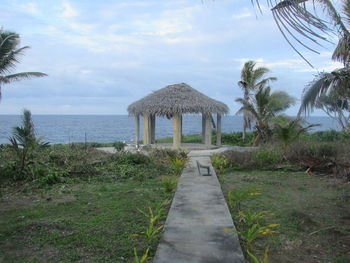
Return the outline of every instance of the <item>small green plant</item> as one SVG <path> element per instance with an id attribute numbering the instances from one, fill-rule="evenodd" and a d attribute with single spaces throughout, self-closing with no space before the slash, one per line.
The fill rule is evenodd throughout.
<path id="1" fill-rule="evenodd" d="M 126 145 L 126 143 L 121 141 L 117 141 L 113 143 L 113 146 L 118 152 L 123 150 Z"/>
<path id="2" fill-rule="evenodd" d="M 38 182 L 42 185 L 51 185 L 62 182 L 61 175 L 59 172 L 51 172 L 49 174 L 38 179 Z"/>
<path id="3" fill-rule="evenodd" d="M 218 154 L 211 156 L 211 160 L 214 167 L 219 173 L 221 173 L 223 172 L 225 168 L 229 167 L 229 163 L 227 158 L 226 157 L 222 155 L 216 155 Z"/>
<path id="4" fill-rule="evenodd" d="M 278 233 L 274 228 L 278 227 L 280 225 L 276 224 L 270 224 L 265 226 L 261 226 L 258 224 L 254 224 L 252 225 L 246 229 L 241 231 L 237 231 L 232 229 L 226 229 L 226 231 L 232 232 L 236 234 L 237 232 L 246 244 L 247 248 L 247 250 L 252 250 L 253 244 L 255 240 L 264 236 L 271 235 Z"/>
<path id="5" fill-rule="evenodd" d="M 244 223 L 245 225 L 250 226 L 254 224 L 259 224 L 262 219 L 267 217 L 268 216 L 272 215 L 272 213 L 268 211 L 263 211 L 255 212 L 249 211 L 247 212 L 239 211 L 238 216 L 239 221 Z"/>
<path id="6" fill-rule="evenodd" d="M 42 142 L 42 138 L 36 138 L 35 135 L 34 124 L 33 124 L 31 112 L 28 110 L 24 110 L 23 113 L 22 120 L 23 126 L 19 127 L 13 127 L 13 136 L 9 138 L 10 144 L 9 149 L 15 154 L 16 158 L 16 169 L 20 174 L 27 175 L 28 171 L 28 165 L 32 163 L 35 158 L 35 152 L 40 149 L 48 146 L 48 142 Z"/>
<path id="7" fill-rule="evenodd" d="M 268 255 L 269 250 L 267 247 L 264 252 L 263 259 L 260 259 L 248 250 L 247 249 L 247 253 L 251 259 L 253 263 L 267 263 L 269 262 Z"/>
<path id="8" fill-rule="evenodd" d="M 259 189 L 255 187 L 251 187 L 253 188 L 241 189 L 234 189 L 229 191 L 228 194 L 228 203 L 231 209 L 232 209 L 236 208 L 239 212 L 241 209 L 241 202 L 246 199 L 253 196 L 257 196 L 261 194 L 259 191 Z"/>
<path id="9" fill-rule="evenodd" d="M 151 242 L 154 238 L 158 236 L 159 232 L 163 229 L 164 226 L 163 225 L 157 226 L 152 225 L 154 224 L 149 224 L 145 232 L 143 233 L 149 242 Z"/>
<path id="10" fill-rule="evenodd" d="M 149 247 L 148 247 L 140 258 L 138 255 L 136 248 L 134 248 L 134 262 L 137 263 L 144 263 L 148 261 L 148 260 L 152 258 L 148 255 L 149 251 Z"/>
<path id="11" fill-rule="evenodd" d="M 150 206 L 149 209 L 149 213 L 147 213 L 139 209 L 137 210 L 141 213 L 147 218 L 149 219 L 149 224 L 150 224 L 154 225 L 158 223 L 162 216 L 162 210 L 153 211 L 153 210 Z"/>
<path id="12" fill-rule="evenodd" d="M 187 158 L 174 157 L 176 158 L 170 158 L 170 163 L 171 167 L 175 174 L 180 174 L 182 171 L 187 161 Z"/>
<path id="13" fill-rule="evenodd" d="M 253 159 L 257 165 L 262 166 L 279 164 L 280 163 L 283 161 L 283 153 L 281 152 L 275 147 L 276 148 L 262 148 L 253 153 Z"/>
<path id="14" fill-rule="evenodd" d="M 178 181 L 178 178 L 173 176 L 163 176 L 161 179 L 161 181 L 165 189 L 165 192 L 170 193 L 174 191 L 176 189 Z"/>

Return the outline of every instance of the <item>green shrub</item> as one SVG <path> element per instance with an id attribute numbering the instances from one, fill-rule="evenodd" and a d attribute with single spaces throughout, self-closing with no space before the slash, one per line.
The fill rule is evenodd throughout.
<path id="1" fill-rule="evenodd" d="M 337 159 L 339 155 L 341 155 L 345 153 L 344 145 L 340 143 L 328 142 L 313 142 L 299 141 L 292 144 L 290 148 L 287 153 L 287 159 L 293 162 L 304 161 L 313 161 L 320 160 L 318 161 L 327 160 L 333 160 Z"/>
<path id="2" fill-rule="evenodd" d="M 113 146 L 118 152 L 123 150 L 126 145 L 126 144 L 125 142 L 117 141 L 113 143 Z"/>
<path id="3" fill-rule="evenodd" d="M 263 167 L 267 165 L 275 165 L 280 164 L 283 160 L 283 156 L 280 149 L 277 147 L 264 147 L 259 149 L 253 153 L 253 159 L 254 163 L 258 165 L 259 167 Z"/>
<path id="4" fill-rule="evenodd" d="M 170 161 L 171 167 L 175 174 L 177 175 L 181 174 L 182 171 L 187 161 L 187 159 L 183 158 L 175 157 L 177 158 L 171 158 Z"/>
<path id="5" fill-rule="evenodd" d="M 241 209 L 241 202 L 249 198 L 260 195 L 260 189 L 256 187 L 249 187 L 251 188 L 239 189 L 233 189 L 228 192 L 228 203 L 230 208 L 233 209 L 237 209 L 239 212 Z"/>
<path id="6" fill-rule="evenodd" d="M 161 179 L 161 181 L 165 189 L 165 192 L 170 193 L 174 191 L 176 189 L 178 181 L 178 178 L 173 176 L 163 176 Z"/>
<path id="7" fill-rule="evenodd" d="M 250 132 L 246 133 L 246 138 L 244 142 L 243 139 L 243 133 L 241 132 L 235 132 L 231 133 L 222 133 L 221 137 L 222 139 L 222 144 L 232 145 L 239 146 L 247 146 L 252 144 L 254 137 L 253 132 Z"/>
<path id="8" fill-rule="evenodd" d="M 216 154 L 212 156 L 211 159 L 213 167 L 220 173 L 221 173 L 225 170 L 223 169 L 230 167 L 230 164 L 227 158 L 223 155 L 220 155 Z"/>
<path id="9" fill-rule="evenodd" d="M 120 164 L 128 164 L 135 165 L 148 164 L 150 163 L 150 159 L 148 156 L 138 153 L 135 154 L 135 153 L 124 152 L 117 156 L 117 157 L 116 161 Z"/>
<path id="10" fill-rule="evenodd" d="M 37 179 L 37 182 L 42 185 L 52 185 L 57 183 L 61 183 L 62 182 L 61 173 L 57 171 L 53 171 L 55 172 L 50 172 L 48 175 L 40 177 L 41 178 Z"/>

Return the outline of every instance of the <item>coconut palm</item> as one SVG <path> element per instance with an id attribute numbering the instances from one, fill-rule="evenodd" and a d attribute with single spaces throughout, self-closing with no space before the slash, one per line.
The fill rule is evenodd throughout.
<path id="1" fill-rule="evenodd" d="M 295 103 L 295 99 L 288 95 L 285 91 L 280 91 L 271 93 L 271 89 L 268 85 L 267 87 L 261 86 L 249 102 L 241 98 L 235 100 L 243 105 L 238 112 L 242 112 L 245 111 L 249 113 L 255 123 L 255 128 L 257 132 L 257 135 L 254 140 L 254 145 L 260 142 L 266 142 L 271 135 L 271 130 L 269 124 L 272 118 L 281 113 Z"/>
<path id="2" fill-rule="evenodd" d="M 333 53 L 332 59 L 343 63 L 344 67 L 336 70 L 330 73 L 321 73 L 316 76 L 314 80 L 307 85 L 304 92 L 300 109 L 298 114 L 309 112 L 313 110 L 317 106 L 317 102 L 320 102 L 320 98 L 327 96 L 327 94 L 341 94 L 336 90 L 342 91 L 350 89 L 350 36 L 349 32 L 343 22 L 342 24 L 344 26 L 339 26 L 339 32 L 340 36 L 338 44 Z M 350 26 L 350 0 L 344 0 L 342 8 L 343 18 L 344 21 L 347 26 Z M 339 16 L 339 18 L 342 23 L 342 19 Z"/>
<path id="3" fill-rule="evenodd" d="M 19 35 L 13 32 L 7 31 L 0 29 L 0 100 L 1 98 L 1 88 L 4 84 L 8 84 L 12 82 L 33 77 L 42 77 L 47 75 L 40 72 L 26 72 L 16 73 L 10 74 L 15 67 L 17 63 L 19 63 L 18 57 L 23 54 L 24 50 L 28 49 L 30 47 L 26 46 L 18 48 L 20 38 Z"/>
<path id="4" fill-rule="evenodd" d="M 350 90 L 347 86 L 341 85 L 331 91 L 331 92 L 321 96 L 317 99 L 316 103 L 315 108 L 323 110 L 326 114 L 338 123 L 339 127 L 343 130 L 350 131 Z"/>
<path id="5" fill-rule="evenodd" d="M 28 165 L 33 161 L 34 157 L 34 152 L 38 149 L 40 149 L 48 146 L 50 144 L 47 142 L 43 142 L 41 137 L 37 138 L 35 135 L 35 131 L 31 113 L 29 110 L 24 109 L 22 119 L 22 126 L 13 128 L 13 136 L 9 138 L 10 144 L 9 148 L 13 151 L 17 158 L 17 165 L 18 171 L 22 174 L 26 170 Z"/>
<path id="6" fill-rule="evenodd" d="M 247 61 L 244 65 L 241 72 L 241 79 L 238 83 L 238 85 L 243 91 L 243 98 L 236 99 L 237 102 L 241 102 L 243 100 L 249 103 L 251 99 L 252 93 L 260 88 L 265 86 L 268 82 L 278 80 L 274 77 L 262 78 L 271 71 L 265 67 L 256 67 L 256 62 L 252 61 Z M 252 116 L 250 112 L 243 109 L 238 111 L 237 114 L 243 114 L 243 141 L 245 140 L 246 134 L 246 130 L 251 128 L 251 122 L 254 117 Z"/>
<path id="7" fill-rule="evenodd" d="M 346 24 L 349 22 L 348 17 L 343 17 L 331 0 L 289 0 L 275 1 L 267 0 L 266 2 L 270 7 L 275 21 L 280 31 L 288 43 L 310 66 L 312 66 L 306 58 L 299 52 L 298 45 L 318 54 L 317 47 L 322 46 L 323 42 L 331 42 L 333 35 L 335 34 L 340 38 L 338 51 L 344 51 L 349 50 L 350 33 Z M 342 11 L 346 13 L 350 11 L 349 4 L 349 0 L 343 0 L 343 9 Z M 326 15 L 326 19 L 320 16 L 318 11 L 320 11 L 318 7 L 322 9 Z M 257 4 L 260 10 L 259 0 L 251 1 Z M 340 59 L 335 54 L 333 59 Z M 349 62 L 349 57 L 346 58 Z"/>
<path id="8" fill-rule="evenodd" d="M 286 155 L 289 145 L 293 142 L 297 140 L 302 133 L 305 133 L 314 127 L 319 126 L 319 124 L 309 124 L 305 126 L 305 122 L 302 118 L 297 118 L 293 119 L 282 115 L 272 119 L 270 125 L 273 130 L 273 133 L 276 139 L 281 143 L 283 150 L 284 157 Z"/>

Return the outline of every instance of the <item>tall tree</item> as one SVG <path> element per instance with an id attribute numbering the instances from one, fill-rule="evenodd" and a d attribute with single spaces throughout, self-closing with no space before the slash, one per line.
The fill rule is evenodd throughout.
<path id="1" fill-rule="evenodd" d="M 313 52 L 320 53 L 316 50 L 326 42 L 332 42 L 334 34 L 338 36 L 339 40 L 338 49 L 341 53 L 344 51 L 349 50 L 350 42 L 350 33 L 348 27 L 347 28 L 349 22 L 348 17 L 343 17 L 337 5 L 333 4 L 331 0 L 277 0 L 266 0 L 267 3 L 271 8 L 272 13 L 278 28 L 283 36 L 295 51 L 311 66 L 312 66 L 309 62 L 301 53 L 298 49 L 301 47 Z M 349 0 L 343 0 L 343 12 L 347 13 L 350 11 L 349 4 Z M 254 0 L 253 3 L 256 3 L 260 10 L 259 0 Z M 325 17 L 320 14 L 320 9 L 324 10 Z M 333 59 L 339 59 L 338 55 L 334 55 Z M 347 56 L 347 60 L 349 61 L 349 56 Z"/>
<path id="2" fill-rule="evenodd" d="M 1 99 L 1 89 L 4 84 L 8 84 L 12 82 L 33 77 L 42 77 L 47 75 L 45 73 L 37 72 L 28 72 L 14 73 L 10 74 L 15 67 L 19 62 L 18 57 L 23 54 L 24 51 L 29 48 L 28 46 L 18 47 L 19 45 L 20 36 L 14 32 L 6 31 L 0 28 L 0 101 Z"/>
<path id="3" fill-rule="evenodd" d="M 344 67 L 336 70 L 330 73 L 321 73 L 316 76 L 314 80 L 307 85 L 304 91 L 299 114 L 310 112 L 318 105 L 320 109 L 320 99 L 332 94 L 330 98 L 334 103 L 335 95 L 348 94 L 350 90 L 350 37 L 349 32 L 345 26 L 343 27 L 339 27 L 339 34 L 341 35 L 338 44 L 333 53 L 332 59 L 342 62 Z M 342 8 L 343 18 L 345 24 L 350 28 L 350 0 L 344 0 Z M 339 99 L 344 101 L 344 96 Z M 342 110 L 337 112 L 341 114 Z"/>
<path id="4" fill-rule="evenodd" d="M 338 87 L 337 89 L 333 89 L 330 93 L 323 95 L 317 99 L 316 103 L 315 108 L 323 110 L 326 114 L 338 123 L 339 127 L 343 130 L 350 131 L 350 88 L 344 88 L 342 89 Z"/>
<path id="5" fill-rule="evenodd" d="M 268 86 L 260 86 L 249 102 L 241 98 L 239 98 L 235 101 L 240 102 L 242 106 L 238 112 L 248 112 L 255 123 L 255 128 L 257 132 L 257 135 L 254 140 L 254 144 L 257 144 L 259 142 L 266 142 L 269 138 L 271 134 L 270 123 L 273 117 L 281 113 L 295 103 L 295 99 L 283 91 L 271 92 L 271 88 Z"/>
<path id="6" fill-rule="evenodd" d="M 238 82 L 238 86 L 243 90 L 243 98 L 236 99 L 236 101 L 241 102 L 241 99 L 247 103 L 251 102 L 253 92 L 258 90 L 260 87 L 264 87 L 268 82 L 277 80 L 277 78 L 273 77 L 264 78 L 265 75 L 271 71 L 265 67 L 256 67 L 256 62 L 252 61 L 247 61 L 244 65 L 241 72 L 241 80 Z M 243 114 L 243 140 L 245 140 L 246 134 L 246 130 L 251 128 L 251 123 L 254 118 L 251 113 L 251 112 L 244 109 L 240 109 L 236 114 Z"/>

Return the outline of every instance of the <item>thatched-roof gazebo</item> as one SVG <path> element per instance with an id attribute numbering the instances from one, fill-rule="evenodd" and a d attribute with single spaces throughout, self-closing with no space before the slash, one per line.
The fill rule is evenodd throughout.
<path id="1" fill-rule="evenodd" d="M 217 114 L 217 145 L 221 145 L 221 116 L 228 113 L 229 110 L 226 104 L 210 98 L 184 83 L 167 86 L 166 87 L 154 92 L 143 98 L 129 105 L 128 110 L 129 114 L 135 116 L 136 142 L 139 142 L 139 131 L 140 115 L 143 115 L 144 119 L 144 144 L 155 143 L 155 120 L 156 116 L 171 118 L 173 118 L 174 124 L 173 146 L 178 149 L 181 145 L 182 123 L 182 114 L 202 114 L 202 130 L 203 140 L 207 146 L 211 145 L 212 114 Z"/>

